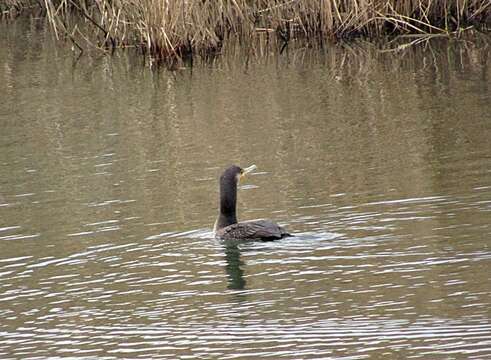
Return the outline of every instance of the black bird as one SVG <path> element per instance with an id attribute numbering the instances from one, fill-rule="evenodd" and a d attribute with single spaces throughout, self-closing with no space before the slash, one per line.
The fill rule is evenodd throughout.
<path id="1" fill-rule="evenodd" d="M 216 237 L 226 240 L 230 239 L 241 240 L 261 240 L 266 241 L 280 239 L 284 237 L 291 236 L 285 229 L 275 223 L 268 220 L 261 220 L 242 222 L 238 223 L 236 216 L 237 188 L 238 183 L 242 177 L 256 169 L 255 165 L 243 169 L 236 165 L 232 165 L 226 169 L 220 178 L 220 194 L 219 215 L 215 223 L 214 230 Z"/>

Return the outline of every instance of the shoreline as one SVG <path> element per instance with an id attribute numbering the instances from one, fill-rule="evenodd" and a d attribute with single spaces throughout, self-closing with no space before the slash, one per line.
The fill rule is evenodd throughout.
<path id="1" fill-rule="evenodd" d="M 278 4 L 271 0 L 257 1 L 253 3 L 245 1 L 221 2 L 202 1 L 198 3 L 173 0 L 143 0 L 136 2 L 124 0 L 117 5 L 90 1 L 47 0 L 41 3 L 30 0 L 7 0 L 0 8 L 2 18 L 14 19 L 22 15 L 45 18 L 57 39 L 71 42 L 72 48 L 81 54 L 90 49 L 98 49 L 108 53 L 120 48 L 136 48 L 143 56 L 148 57 L 154 62 L 177 66 L 196 56 L 214 56 L 221 53 L 224 44 L 232 39 L 244 46 L 253 46 L 257 38 L 278 43 L 282 52 L 291 42 L 299 42 L 311 47 L 360 38 L 376 41 L 383 38 L 408 37 L 408 44 L 421 42 L 434 37 L 451 37 L 460 38 L 462 34 L 474 31 L 488 33 L 491 28 L 491 4 L 478 1 L 455 2 L 449 5 L 446 1 L 431 2 L 425 5 L 420 2 L 417 7 L 408 1 L 402 2 L 393 0 L 383 4 L 370 4 L 358 1 L 343 3 L 330 0 L 320 1 L 309 0 L 299 1 L 292 0 Z"/>

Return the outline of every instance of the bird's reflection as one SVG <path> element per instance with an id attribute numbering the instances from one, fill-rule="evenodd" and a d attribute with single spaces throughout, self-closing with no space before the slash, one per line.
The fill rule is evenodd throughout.
<path id="1" fill-rule="evenodd" d="M 241 259 L 241 252 L 237 244 L 232 242 L 227 242 L 225 245 L 225 253 L 226 265 L 225 269 L 228 276 L 228 284 L 227 288 L 234 290 L 242 290 L 246 287 L 246 282 L 243 276 L 245 271 L 243 269 L 244 263 Z"/>

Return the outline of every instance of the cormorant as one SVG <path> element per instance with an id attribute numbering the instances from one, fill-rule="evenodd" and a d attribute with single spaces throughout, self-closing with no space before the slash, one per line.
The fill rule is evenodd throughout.
<path id="1" fill-rule="evenodd" d="M 268 220 L 261 220 L 242 222 L 238 223 L 236 216 L 237 188 L 238 183 L 242 177 L 256 169 L 255 165 L 243 169 L 236 165 L 232 165 L 225 170 L 220 178 L 220 195 L 219 214 L 214 227 L 215 236 L 221 239 L 250 240 L 261 240 L 266 241 L 280 239 L 284 237 L 291 236 L 285 229 L 275 223 Z"/>

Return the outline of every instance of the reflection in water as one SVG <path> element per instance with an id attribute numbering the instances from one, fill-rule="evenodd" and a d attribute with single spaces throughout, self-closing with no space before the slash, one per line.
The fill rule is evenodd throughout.
<path id="1" fill-rule="evenodd" d="M 491 204 L 490 47 L 488 38 L 465 41 L 437 41 L 399 53 L 381 53 L 374 45 L 356 44 L 350 48 L 333 46 L 324 52 L 290 48 L 280 56 L 267 52 L 252 54 L 246 66 L 241 53 L 230 51 L 226 56 L 172 73 L 144 68 L 130 52 L 116 53 L 114 57 L 83 56 L 74 67 L 70 51 L 53 43 L 43 24 L 31 18 L 24 23 L 0 24 L 0 353 L 0 358 L 202 358 L 369 359 L 390 358 L 449 359 L 482 359 L 491 358 L 491 247 Z M 210 226 L 216 218 L 217 180 L 220 170 L 231 163 L 256 164 L 263 172 L 254 174 L 239 195 L 239 218 L 246 220 L 271 216 L 297 235 L 279 242 L 234 245 L 214 242 Z"/>
<path id="2" fill-rule="evenodd" d="M 225 268 L 228 278 L 228 284 L 227 288 L 234 290 L 241 290 L 245 288 L 246 282 L 244 278 L 244 263 L 241 259 L 241 252 L 237 244 L 232 241 L 230 241 L 225 244 L 225 252 L 226 264 Z"/>

